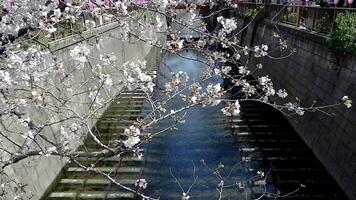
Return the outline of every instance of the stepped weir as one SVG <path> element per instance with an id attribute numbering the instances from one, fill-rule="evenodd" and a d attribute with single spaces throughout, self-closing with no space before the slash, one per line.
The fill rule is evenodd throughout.
<path id="1" fill-rule="evenodd" d="M 83 157 L 79 159 L 84 163 L 94 163 L 96 170 L 109 173 L 116 180 L 124 185 L 133 187 L 137 179 L 144 178 L 149 182 L 145 192 L 152 197 L 159 197 L 163 200 L 170 199 L 182 199 L 182 193 L 189 191 L 190 199 L 219 199 L 219 193 L 217 187 L 220 181 L 216 174 L 217 168 L 226 186 L 222 194 L 221 199 L 271 199 L 286 198 L 296 200 L 339 200 L 348 199 L 333 179 L 296 132 L 292 128 L 283 115 L 267 105 L 251 101 L 241 101 L 241 114 L 236 117 L 228 117 L 223 115 L 220 110 L 222 106 L 202 108 L 196 107 L 186 113 L 186 122 L 178 125 L 177 129 L 173 129 L 155 137 L 148 143 L 143 146 L 144 154 L 143 158 L 129 157 L 97 159 Z M 86 171 L 72 163 L 68 163 L 42 199 L 54 200 L 77 199 L 137 199 L 135 194 L 124 190 L 98 174 Z M 113 103 L 102 116 L 97 125 L 96 135 L 107 144 L 121 137 L 124 129 L 132 124 L 137 118 L 144 117 L 150 109 L 141 90 L 121 93 L 117 98 L 120 103 Z M 157 84 L 152 99 L 159 99 L 163 97 L 161 88 L 171 72 L 188 71 L 192 80 L 198 80 L 202 74 L 203 64 L 194 59 L 205 59 L 195 51 L 184 51 L 179 55 L 167 54 L 162 60 L 161 65 L 157 68 L 152 68 L 152 73 L 157 74 Z M 94 142 L 88 138 L 80 148 L 84 150 L 94 150 L 98 148 Z M 145 132 L 161 130 L 171 123 L 167 120 L 159 123 Z M 185 102 L 177 99 L 170 103 L 167 110 L 175 108 Z M 233 98 L 239 98 L 232 92 L 226 96 Z M 223 86 L 225 80 L 213 80 L 220 81 Z M 265 174 L 259 177 L 261 173 Z"/>

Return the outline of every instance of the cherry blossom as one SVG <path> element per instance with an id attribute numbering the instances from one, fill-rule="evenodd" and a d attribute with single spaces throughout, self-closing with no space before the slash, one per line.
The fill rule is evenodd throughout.
<path id="1" fill-rule="evenodd" d="M 233 19 L 225 18 L 221 16 L 217 18 L 217 20 L 223 27 L 222 31 L 228 34 L 229 34 L 237 28 L 237 25 L 235 19 Z"/>
<path id="2" fill-rule="evenodd" d="M 342 101 L 347 108 L 350 108 L 352 105 L 352 100 L 350 100 L 348 96 L 343 96 L 342 99 Z"/>
<path id="3" fill-rule="evenodd" d="M 242 75 L 246 75 L 250 74 L 250 70 L 249 70 L 245 67 L 244 66 L 240 66 L 239 69 L 239 73 Z"/>
<path id="4" fill-rule="evenodd" d="M 236 116 L 240 114 L 240 106 L 239 101 L 235 101 L 235 103 L 233 104 L 228 102 L 228 106 L 220 110 L 222 111 L 224 115 L 229 116 Z"/>
<path id="5" fill-rule="evenodd" d="M 288 95 L 285 89 L 280 89 L 277 91 L 277 95 L 281 98 L 286 98 Z"/>
<path id="6" fill-rule="evenodd" d="M 139 139 L 140 134 L 141 134 L 139 129 L 133 125 L 128 128 L 125 129 L 123 134 L 128 137 L 127 138 L 125 141 L 123 141 L 124 146 L 128 148 L 132 148 L 137 144 L 140 142 L 140 137 Z"/>
<path id="7" fill-rule="evenodd" d="M 6 168 L 16 163 L 28 159 L 37 163 L 37 157 L 46 157 L 56 156 L 75 162 L 82 168 L 89 171 L 94 169 L 94 165 L 83 163 L 76 157 L 81 154 L 123 157 L 128 155 L 143 158 L 143 153 L 141 145 L 152 140 L 162 131 L 146 133 L 155 124 L 164 119 L 173 119 L 167 130 L 175 129 L 178 123 L 183 123 L 190 118 L 184 114 L 188 108 L 225 105 L 221 110 L 224 115 L 231 117 L 237 116 L 241 113 L 240 102 L 249 100 L 266 103 L 287 114 L 303 116 L 308 111 L 323 111 L 328 106 L 307 106 L 300 100 L 285 102 L 288 95 L 285 89 L 280 89 L 276 92 L 271 78 L 267 75 L 258 77 L 253 73 L 263 67 L 264 63 L 246 62 L 251 57 L 270 59 L 269 53 L 278 50 L 282 55 L 290 47 L 279 33 L 273 33 L 272 38 L 277 45 L 256 43 L 252 46 L 241 46 L 240 37 L 233 34 L 238 32 L 238 18 L 231 18 L 220 12 L 227 8 L 234 8 L 239 6 L 230 0 L 219 2 L 223 9 L 215 12 L 218 23 L 216 30 L 209 32 L 201 14 L 194 11 L 198 5 L 181 1 L 171 0 L 137 1 L 102 1 L 14 0 L 7 0 L 0 22 L 0 55 L 1 59 L 0 78 L 0 112 L 2 123 L 16 126 L 19 130 L 7 130 L 4 125 L 1 130 L 0 144 L 7 140 L 14 145 L 8 150 L 1 150 L 0 169 Z M 97 35 L 87 39 L 83 33 L 92 32 L 100 25 L 109 22 L 115 23 L 118 32 L 104 36 L 131 45 L 153 47 L 164 53 L 173 54 L 184 57 L 184 49 L 194 49 L 205 59 L 193 58 L 204 65 L 201 80 L 190 79 L 190 74 L 183 71 L 174 72 L 166 77 L 166 81 L 163 87 L 157 85 L 156 89 L 164 91 L 162 101 L 157 99 L 152 94 L 155 88 L 155 77 L 150 70 L 150 66 L 143 58 L 123 59 L 115 52 L 109 52 L 101 45 L 103 39 Z M 97 135 L 95 123 L 111 103 L 118 103 L 117 96 L 131 91 L 143 93 L 152 110 L 147 117 L 133 120 L 124 130 L 120 139 L 114 140 L 107 145 Z M 68 47 L 69 55 L 63 58 L 49 46 L 62 32 L 70 32 L 76 36 L 64 39 L 70 41 L 74 38 L 72 46 Z M 169 25 L 169 20 L 189 29 L 193 29 L 197 21 L 202 29 L 196 30 L 201 36 L 198 40 L 191 36 L 181 37 L 179 32 Z M 113 182 L 127 191 L 136 191 L 136 195 L 144 199 L 155 199 L 135 190 L 145 189 L 148 183 L 143 177 L 135 182 L 136 188 L 131 189 Z M 92 140 L 99 148 L 97 152 L 79 151 L 77 147 L 83 143 L 84 137 Z M 179 20 L 173 8 L 179 5 L 186 6 L 189 13 L 186 21 Z M 2 181 L 4 171 L 0 170 L 0 193 L 6 189 L 17 191 L 11 185 Z M 352 100 L 345 96 L 333 106 L 352 107 Z M 22 199 L 26 191 L 19 190 L 15 197 L 0 196 L 5 199 Z M 171 100 L 178 99 L 184 100 L 183 104 L 172 108 L 168 106 Z M 217 2 L 200 0 L 197 2 L 214 8 Z M 193 198 L 189 192 L 182 189 L 182 200 Z M 241 99 L 228 99 L 228 94 L 234 93 L 242 95 Z M 245 189 L 244 181 L 237 181 L 235 187 Z M 218 189 L 224 187 L 225 181 L 217 180 Z M 268 175 L 257 171 L 258 178 L 263 178 Z M 220 163 L 217 168 L 221 171 L 225 166 Z M 37 115 L 46 116 L 44 120 L 38 119 Z M 53 139 L 47 135 L 54 135 L 49 130 L 56 132 Z M 251 81 L 246 76 L 257 78 Z M 155 35 L 165 36 L 159 39 Z M 118 74 L 123 77 L 118 80 Z"/>
<path id="8" fill-rule="evenodd" d="M 83 67 L 84 67 L 84 63 L 87 62 L 87 56 L 89 55 L 90 51 L 86 45 L 82 44 L 75 46 L 70 52 L 70 56 L 71 56 L 73 60 L 77 61 L 79 63 L 78 68 L 79 69 Z"/>
<path id="9" fill-rule="evenodd" d="M 136 181 L 135 186 L 138 187 L 145 189 L 146 189 L 148 183 L 147 183 L 146 179 L 139 179 L 137 180 Z"/>
<path id="10" fill-rule="evenodd" d="M 186 193 L 183 192 L 182 195 L 182 200 L 189 200 L 190 199 L 190 195 Z"/>

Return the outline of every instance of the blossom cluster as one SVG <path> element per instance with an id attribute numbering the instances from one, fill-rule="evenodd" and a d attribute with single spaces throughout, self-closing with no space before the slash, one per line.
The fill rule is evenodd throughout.
<path id="1" fill-rule="evenodd" d="M 187 72 L 179 71 L 177 73 L 171 72 L 172 76 L 171 80 L 165 83 L 165 90 L 166 95 L 170 95 L 172 92 L 177 91 L 180 86 L 183 85 L 187 84 L 188 80 L 189 80 L 189 76 L 188 76 Z"/>
<path id="2" fill-rule="evenodd" d="M 263 44 L 260 46 L 255 46 L 253 49 L 254 53 L 255 52 L 254 56 L 257 57 L 263 57 L 267 55 L 268 55 L 268 46 Z"/>
<path id="3" fill-rule="evenodd" d="M 350 97 L 346 96 L 343 96 L 342 99 L 343 104 L 348 108 L 350 108 L 352 105 L 352 100 L 348 98 Z"/>
<path id="4" fill-rule="evenodd" d="M 255 71 L 262 68 L 262 64 L 258 64 L 252 69 L 248 62 L 244 63 L 241 57 L 250 55 L 257 58 L 264 57 L 268 58 L 273 49 L 263 43 L 252 47 L 240 46 L 240 38 L 233 34 L 238 27 L 236 18 L 217 17 L 219 28 L 211 33 L 205 32 L 207 28 L 205 22 L 201 23 L 203 36 L 196 40 L 189 36 L 183 39 L 177 32 L 168 28 L 166 34 L 170 36 L 170 40 L 163 44 L 149 37 L 154 34 L 146 34 L 148 30 L 162 31 L 166 19 L 160 13 L 174 21 L 176 15 L 166 8 L 180 4 L 187 5 L 189 18 L 185 21 L 176 20 L 188 27 L 193 26 L 203 18 L 194 12 L 196 5 L 176 0 L 132 1 L 106 1 L 12 0 L 13 4 L 0 19 L 1 48 L 4 52 L 0 68 L 0 114 L 2 118 L 15 121 L 21 131 L 18 132 L 21 143 L 13 155 L 18 156 L 36 146 L 40 156 L 48 156 L 61 153 L 65 156 L 77 149 L 88 131 L 95 142 L 100 143 L 92 132 L 89 121 L 101 114 L 98 110 L 116 99 L 116 95 L 110 93 L 118 83 L 129 91 L 140 90 L 147 93 L 148 99 L 155 86 L 154 81 L 155 76 L 150 73 L 145 61 L 128 61 L 121 65 L 113 53 L 103 54 L 99 36 L 95 45 L 85 41 L 75 45 L 69 51 L 69 58 L 75 62 L 73 67 L 50 51 L 46 44 L 41 46 L 33 45 L 26 47 L 17 44 L 21 40 L 19 32 L 29 32 L 26 38 L 31 42 L 34 33 L 45 34 L 44 39 L 57 32 L 59 24 L 71 22 L 71 26 L 85 15 L 90 15 L 94 19 L 83 19 L 85 28 L 90 29 L 97 27 L 97 19 L 105 21 L 116 20 L 120 39 L 132 39 L 133 36 L 151 46 L 159 47 L 171 53 L 179 53 L 184 48 L 194 48 L 205 56 L 207 60 L 199 60 L 208 66 L 201 82 L 191 81 L 187 72 L 180 71 L 173 73 L 171 79 L 165 82 L 164 89 L 166 101 L 150 100 L 153 109 L 158 109 L 148 119 L 153 123 L 171 116 L 174 122 L 182 122 L 186 119 L 177 115 L 187 106 L 217 106 L 225 102 L 220 111 L 225 115 L 231 117 L 238 116 L 241 112 L 240 104 L 243 100 L 228 100 L 224 95 L 230 90 L 223 87 L 221 79 L 229 79 L 232 83 L 231 87 L 238 87 L 238 92 L 244 93 L 244 98 L 268 103 L 280 109 L 284 109 L 302 116 L 308 110 L 299 103 L 288 102 L 280 106 L 271 103 L 272 97 L 284 99 L 289 95 L 285 89 L 276 90 L 270 77 L 266 75 L 252 81 L 245 79 Z M 120 154 L 117 149 L 132 152 L 140 158 L 142 157 L 140 146 L 148 137 L 142 133 L 146 121 L 139 119 L 122 133 L 123 139 L 118 141 L 116 147 L 102 145 L 103 149 Z M 146 23 L 140 19 L 141 13 L 129 7 L 134 6 L 156 12 L 152 22 Z M 59 128 L 59 140 L 52 142 L 46 138 L 44 132 L 53 127 Z M 168 108 L 168 101 L 173 97 L 183 98 L 184 104 L 181 108 Z M 273 33 L 282 51 L 289 46 L 278 34 Z M 137 190 L 147 188 L 147 181 L 141 177 L 135 184 Z M 48 119 L 41 121 L 33 121 L 32 113 L 48 115 Z M 352 106 L 352 100 L 345 95 L 337 105 Z M 78 113 L 77 104 L 83 104 L 89 108 L 87 113 Z M 191 198 L 189 192 L 183 192 L 180 199 L 187 200 Z M 232 0 L 226 0 L 227 6 L 236 7 Z M 235 184 L 241 189 L 246 187 L 241 181 Z M 120 73 L 122 80 L 114 80 L 116 73 Z M 259 170 L 258 175 L 261 179 L 267 176 Z M 99 51 L 98 57 L 91 52 L 94 48 Z M 11 37 L 16 37 L 19 41 L 9 42 Z M 218 164 L 219 170 L 224 168 L 224 164 Z M 208 1 L 210 6 L 214 5 L 214 1 Z M 222 51 L 216 49 L 215 46 L 222 47 Z M 108 10 L 115 12 L 115 17 L 111 14 Z M 218 186 L 225 186 L 222 180 Z M 151 140 L 154 134 L 150 134 L 148 139 Z M 211 80 L 218 76 L 219 81 Z M 204 0 L 199 0 L 198 3 L 204 3 Z M 171 129 L 177 128 L 172 124 Z M 42 146 L 43 140 L 47 145 Z M 112 38 L 117 36 L 108 34 Z"/>
<path id="5" fill-rule="evenodd" d="M 80 125 L 76 123 L 72 123 L 71 125 L 65 127 L 63 126 L 60 127 L 61 143 L 62 141 L 63 150 L 68 151 L 72 151 L 82 143 L 82 141 L 83 133 L 79 130 L 81 129 Z"/>
<path id="6" fill-rule="evenodd" d="M 205 89 L 204 91 L 202 87 L 199 83 L 192 83 L 189 88 L 190 91 L 190 95 L 184 95 L 182 94 L 180 95 L 184 101 L 187 101 L 193 104 L 200 104 L 204 107 L 208 105 L 215 106 L 217 106 L 221 101 L 224 91 L 220 84 L 221 83 L 212 84 L 208 84 Z"/>
<path id="7" fill-rule="evenodd" d="M 221 24 L 223 28 L 222 31 L 227 34 L 229 34 L 236 29 L 237 29 L 237 24 L 235 19 L 231 18 L 232 19 L 221 17 L 223 16 L 219 16 L 217 19 L 217 21 Z"/>
<path id="8" fill-rule="evenodd" d="M 295 112 L 297 114 L 301 116 L 302 115 L 304 115 L 305 111 L 305 109 L 297 104 L 298 103 L 293 103 L 289 102 L 285 104 L 285 106 L 289 112 L 290 111 Z"/>
<path id="9" fill-rule="evenodd" d="M 268 76 L 263 76 L 258 78 L 259 84 L 259 85 L 263 87 L 262 88 L 265 93 L 264 93 L 266 97 L 272 96 L 276 94 L 273 84 L 271 80 Z"/>
<path id="10" fill-rule="evenodd" d="M 123 141 L 124 146 L 127 148 L 132 148 L 140 142 L 140 136 L 141 134 L 140 129 L 133 125 L 128 128 L 125 129 L 123 135 L 127 136 L 127 139 Z"/>
<path id="11" fill-rule="evenodd" d="M 232 69 L 230 66 L 224 66 L 220 69 L 216 68 L 214 68 L 214 74 L 217 75 L 223 76 L 227 76 Z"/>
<path id="12" fill-rule="evenodd" d="M 228 106 L 221 109 L 222 113 L 227 116 L 238 116 L 240 113 L 240 105 L 238 100 L 236 100 L 235 103 L 232 103 L 228 102 Z"/>
<path id="13" fill-rule="evenodd" d="M 89 55 L 90 51 L 88 47 L 84 44 L 78 44 L 80 45 L 76 45 L 70 52 L 70 55 L 73 60 L 77 62 L 77 69 L 82 69 L 87 61 L 87 56 Z"/>
<path id="14" fill-rule="evenodd" d="M 123 70 L 125 77 L 127 77 L 126 81 L 126 85 L 129 90 L 134 90 L 138 88 L 142 89 L 143 91 L 152 92 L 155 85 L 153 82 L 153 80 L 152 76 L 148 74 L 148 71 L 145 71 L 146 67 L 146 62 L 144 61 L 140 61 L 136 62 L 132 62 L 132 61 L 124 63 L 123 66 L 124 70 Z"/>

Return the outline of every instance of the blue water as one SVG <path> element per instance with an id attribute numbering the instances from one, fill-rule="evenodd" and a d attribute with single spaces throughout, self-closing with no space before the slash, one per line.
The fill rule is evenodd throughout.
<path id="1" fill-rule="evenodd" d="M 147 193 L 155 197 L 159 196 L 162 199 L 178 198 L 183 193 L 174 177 L 178 179 L 185 193 L 194 181 L 193 174 L 196 178 L 196 182 L 190 191 L 192 198 L 216 199 L 218 194 L 216 190 L 217 184 L 221 181 L 215 176 L 213 171 L 219 164 L 223 164 L 224 166 L 220 173 L 226 180 L 226 185 L 235 185 L 225 189 L 226 196 L 233 197 L 240 196 L 242 193 L 236 189 L 236 182 L 247 180 L 252 175 L 246 172 L 243 164 L 235 166 L 241 159 L 241 154 L 227 122 L 229 118 L 224 116 L 220 110 L 225 105 L 220 105 L 215 107 L 209 106 L 204 108 L 200 107 L 196 107 L 189 110 L 186 114 L 186 123 L 178 125 L 177 130 L 171 130 L 153 139 L 153 141 L 145 146 L 146 151 L 144 155 L 146 160 L 145 169 L 142 177 L 148 179 L 149 185 L 147 189 Z M 195 51 L 184 51 L 180 55 L 168 54 L 163 59 L 159 70 L 158 79 L 158 88 L 163 88 L 166 81 L 169 79 L 171 72 L 183 71 L 188 72 L 191 81 L 200 81 L 206 66 L 201 62 L 195 60 L 204 60 L 204 58 Z M 179 98 L 172 101 L 167 108 L 167 113 L 172 109 L 176 110 L 186 103 Z M 165 120 L 160 122 L 152 128 L 157 131 L 170 125 L 171 120 Z M 154 98 L 161 100 L 167 97 L 157 88 L 154 93 Z M 224 84 L 222 79 L 215 79 L 205 83 L 211 82 Z M 150 107 L 147 101 L 144 105 L 144 110 Z"/>

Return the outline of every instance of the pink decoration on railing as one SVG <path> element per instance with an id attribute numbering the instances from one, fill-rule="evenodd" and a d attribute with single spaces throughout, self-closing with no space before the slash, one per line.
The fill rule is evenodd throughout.
<path id="1" fill-rule="evenodd" d="M 94 9 L 99 6 L 110 6 L 111 2 L 111 0 L 87 0 L 86 4 L 87 6 L 90 10 L 93 9 Z"/>
<path id="2" fill-rule="evenodd" d="M 12 12 L 13 4 L 13 0 L 7 0 L 6 5 L 6 9 L 10 14 Z"/>
<path id="3" fill-rule="evenodd" d="M 339 2 L 339 0 L 334 0 L 334 5 L 336 6 Z"/>
<path id="4" fill-rule="evenodd" d="M 134 3 L 141 5 L 147 3 L 147 1 L 145 0 L 136 0 L 136 2 Z"/>
<path id="5" fill-rule="evenodd" d="M 106 6 L 110 6 L 110 0 L 102 0 L 102 5 Z"/>
<path id="6" fill-rule="evenodd" d="M 353 2 L 353 0 L 347 0 L 347 1 L 350 6 Z"/>
<path id="7" fill-rule="evenodd" d="M 89 9 L 91 10 L 97 7 L 96 6 L 91 0 L 88 0 L 86 3 L 86 4 L 88 8 Z"/>

